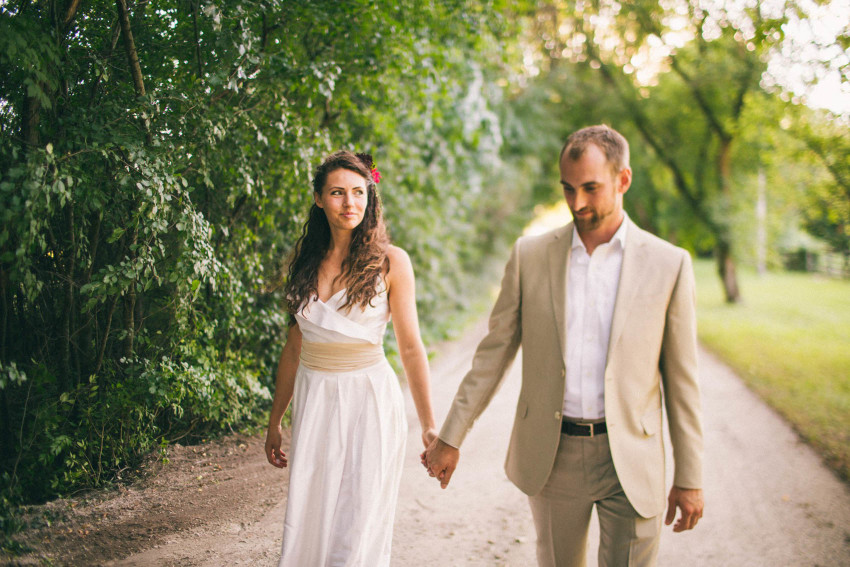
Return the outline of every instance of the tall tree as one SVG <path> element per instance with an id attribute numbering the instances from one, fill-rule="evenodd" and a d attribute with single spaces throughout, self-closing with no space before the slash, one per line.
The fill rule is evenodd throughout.
<path id="1" fill-rule="evenodd" d="M 751 94 L 758 89 L 768 51 L 780 35 L 785 16 L 767 17 L 759 5 L 735 14 L 719 6 L 707 10 L 698 2 L 662 3 L 644 0 L 625 4 L 614 2 L 549 2 L 540 9 L 535 27 L 543 50 L 551 63 L 566 60 L 582 63 L 599 71 L 609 86 L 609 94 L 621 101 L 640 136 L 670 172 L 673 186 L 713 238 L 719 272 L 728 302 L 741 299 L 736 275 L 734 237 L 726 215 L 732 190 L 735 143 L 740 134 L 741 119 Z M 665 114 L 663 107 L 671 102 L 671 94 L 675 97 L 677 110 L 687 109 L 687 118 Z"/>

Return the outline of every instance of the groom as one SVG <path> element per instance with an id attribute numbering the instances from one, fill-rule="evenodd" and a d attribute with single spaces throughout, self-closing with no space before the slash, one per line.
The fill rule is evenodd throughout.
<path id="1" fill-rule="evenodd" d="M 445 489 L 457 464 L 462 441 L 499 386 L 521 345 L 523 349 L 522 384 L 505 466 L 508 478 L 529 497 L 538 537 L 537 558 L 542 566 L 583 566 L 591 510 L 595 504 L 600 524 L 599 566 L 655 565 L 665 503 L 665 455 L 662 438 L 662 400 L 666 408 L 675 464 L 673 486 L 667 499 L 667 525 L 681 512 L 673 531 L 692 530 L 702 515 L 702 433 L 696 354 L 695 291 L 690 254 L 638 228 L 623 211 L 623 196 L 631 184 L 628 142 L 608 126 L 591 126 L 569 136 L 560 156 L 561 185 L 574 222 L 543 235 L 521 238 L 515 243 L 489 323 L 489 332 L 477 348 L 471 369 L 463 379 L 440 433 L 423 454 L 423 464 Z"/>

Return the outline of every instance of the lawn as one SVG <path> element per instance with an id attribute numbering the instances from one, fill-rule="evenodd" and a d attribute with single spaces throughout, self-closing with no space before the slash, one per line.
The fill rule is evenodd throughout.
<path id="1" fill-rule="evenodd" d="M 721 286 L 712 261 L 698 260 L 694 263 L 697 283 L 699 336 L 704 345 L 731 365 L 755 392 L 781 413 L 845 480 L 850 480 L 850 282 L 801 273 L 774 272 L 761 275 L 742 269 L 739 278 L 743 301 L 736 305 L 724 304 Z"/>

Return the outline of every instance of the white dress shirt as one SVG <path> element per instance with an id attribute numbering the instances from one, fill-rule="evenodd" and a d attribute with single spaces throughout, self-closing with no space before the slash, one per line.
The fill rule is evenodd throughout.
<path id="1" fill-rule="evenodd" d="M 574 226 L 571 252 L 568 267 L 567 322 L 567 350 L 566 383 L 563 411 L 563 416 L 591 420 L 604 418 L 604 376 L 615 302 L 620 276 L 626 239 L 626 217 L 624 212 L 623 222 L 609 242 L 596 247 L 590 256 Z"/>

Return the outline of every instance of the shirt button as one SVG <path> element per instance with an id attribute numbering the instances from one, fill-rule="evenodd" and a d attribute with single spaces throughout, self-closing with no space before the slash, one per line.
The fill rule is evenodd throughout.
<path id="1" fill-rule="evenodd" d="M 561 415 L 562 415 L 560 411 L 556 411 L 554 415 L 555 419 L 561 419 Z"/>

